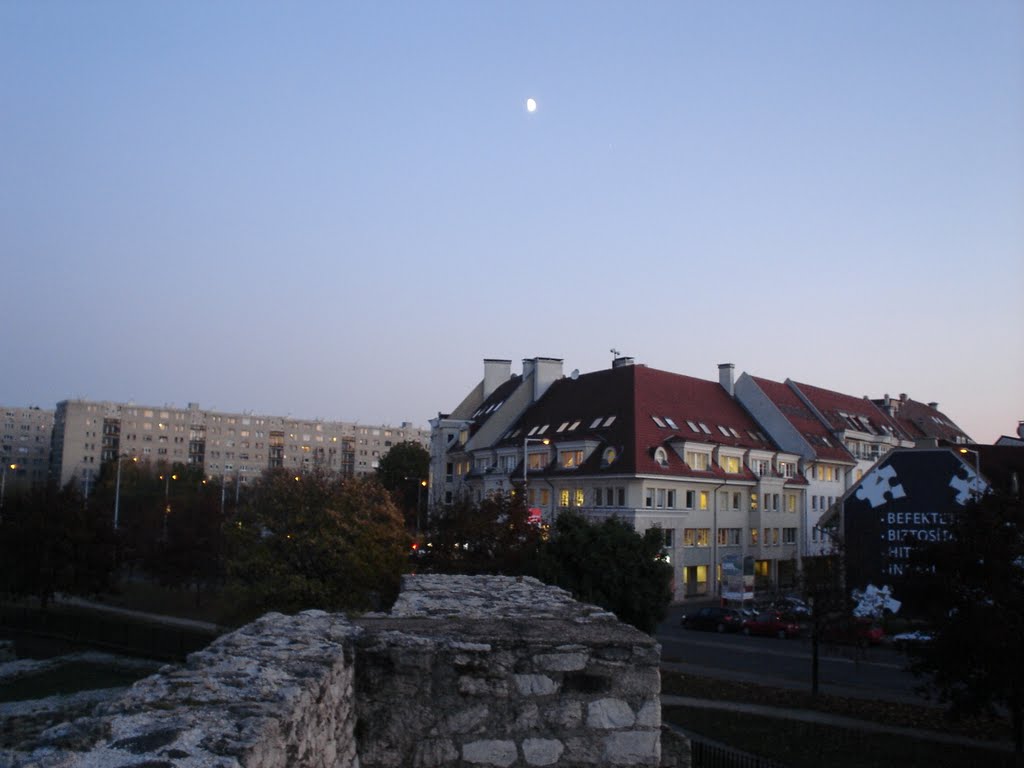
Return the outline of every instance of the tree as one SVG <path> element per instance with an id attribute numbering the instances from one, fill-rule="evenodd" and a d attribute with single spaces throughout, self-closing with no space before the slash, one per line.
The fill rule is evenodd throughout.
<path id="1" fill-rule="evenodd" d="M 395 498 L 405 516 L 407 527 L 411 530 L 419 531 L 421 522 L 419 517 L 423 501 L 426 497 L 425 488 L 429 475 L 430 453 L 421 445 L 413 441 L 405 441 L 392 446 L 380 460 L 377 469 L 377 478 L 383 487 L 395 494 Z"/>
<path id="2" fill-rule="evenodd" d="M 593 525 L 576 512 L 563 512 L 556 520 L 549 540 L 541 547 L 535 566 L 535 575 L 545 582 L 565 588 L 581 601 L 596 604 L 615 613 L 618 618 L 650 634 L 664 617 L 671 598 L 672 569 L 663 556 L 663 533 L 658 527 L 649 529 L 641 536 L 627 523 L 614 517 Z"/>
<path id="3" fill-rule="evenodd" d="M 44 609 L 57 592 L 76 595 L 90 596 L 111 592 L 116 565 L 116 553 L 112 522 L 105 509 L 87 504 L 73 482 L 62 488 L 51 485 L 35 489 L 6 502 L 0 529 L 0 593 L 16 597 L 38 597 Z"/>
<path id="4" fill-rule="evenodd" d="M 928 596 L 925 608 L 934 631 L 932 641 L 912 650 L 914 671 L 931 676 L 931 683 L 954 717 L 1004 709 L 1010 714 L 1017 753 L 1024 752 L 1024 561 L 1024 506 L 1020 498 L 991 492 L 954 515 L 947 540 L 915 544 L 911 557 L 911 586 L 913 593 Z"/>
<path id="5" fill-rule="evenodd" d="M 228 525 L 230 535 L 226 593 L 235 613 L 229 620 L 246 621 L 270 609 L 290 613 L 310 608 L 329 610 L 365 610 L 389 603 L 397 596 L 401 573 L 406 561 L 408 542 L 401 515 L 388 492 L 373 478 L 342 479 L 317 470 L 297 476 L 282 470 L 270 470 L 257 482 L 237 519 Z"/>
<path id="6" fill-rule="evenodd" d="M 830 554 L 804 558 L 802 576 L 804 591 L 810 605 L 810 635 L 812 651 L 811 658 L 811 691 L 813 695 L 819 694 L 819 660 L 820 646 L 827 632 L 842 623 L 850 620 L 850 606 L 844 586 L 841 555 L 837 553 Z"/>
<path id="7" fill-rule="evenodd" d="M 523 502 L 522 494 L 495 493 L 489 495 L 479 503 L 474 503 L 465 498 L 441 509 L 432 516 L 427 537 L 429 545 L 425 550 L 423 568 L 430 570 L 452 573 L 522 575 L 531 567 L 541 542 L 541 528 L 529 522 L 529 511 Z"/>

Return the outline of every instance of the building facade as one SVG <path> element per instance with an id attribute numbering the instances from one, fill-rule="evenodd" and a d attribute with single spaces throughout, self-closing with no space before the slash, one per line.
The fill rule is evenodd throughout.
<path id="1" fill-rule="evenodd" d="M 86 491 L 94 483 L 103 464 L 124 455 L 153 463 L 161 462 L 197 467 L 208 477 L 229 478 L 239 485 L 252 481 L 268 468 L 284 468 L 295 472 L 319 468 L 349 476 L 371 474 L 392 445 L 409 440 L 429 447 L 429 433 L 406 422 L 396 427 L 206 410 L 191 402 L 186 408 L 146 406 L 105 401 L 68 400 L 58 403 L 53 419 L 50 465 L 51 476 L 63 485 L 76 479 Z"/>
<path id="2" fill-rule="evenodd" d="M 0 424 L 0 464 L 3 468 L 5 491 L 22 490 L 32 485 L 45 483 L 49 471 L 50 453 L 50 437 L 54 421 L 54 411 L 33 407 L 22 408 L 6 407 L 1 409 L 3 418 Z"/>

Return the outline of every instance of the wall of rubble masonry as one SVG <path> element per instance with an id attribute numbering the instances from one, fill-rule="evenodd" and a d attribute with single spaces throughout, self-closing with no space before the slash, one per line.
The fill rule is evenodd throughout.
<path id="1" fill-rule="evenodd" d="M 396 767 L 658 766 L 676 762 L 680 755 L 661 755 L 659 647 L 650 637 L 597 608 L 576 602 L 565 592 L 528 578 L 444 576 L 407 576 L 400 597 L 390 613 L 365 615 L 357 620 L 313 610 L 292 617 L 271 613 L 190 656 L 185 666 L 164 668 L 91 716 L 53 728 L 11 759 L 20 768 L 164 768 L 201 766 L 261 768 L 387 768 Z"/>

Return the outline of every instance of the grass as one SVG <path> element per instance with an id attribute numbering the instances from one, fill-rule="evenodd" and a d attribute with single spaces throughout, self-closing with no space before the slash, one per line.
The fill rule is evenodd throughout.
<path id="1" fill-rule="evenodd" d="M 686 730 L 740 750 L 778 761 L 794 768 L 827 765 L 831 768 L 840 768 L 929 765 L 938 768 L 972 765 L 1000 768 L 1020 765 L 1009 752 L 940 743 L 894 735 L 873 733 L 771 717 L 693 707 L 665 706 L 662 719 Z M 889 725 L 950 733 L 968 738 L 1008 742 L 1011 738 L 1009 723 L 995 718 L 980 718 L 956 722 L 948 720 L 941 709 L 920 705 L 847 698 L 827 695 L 813 696 L 808 692 L 685 675 L 662 670 L 662 693 L 721 701 L 733 701 L 790 709 L 812 710 Z"/>

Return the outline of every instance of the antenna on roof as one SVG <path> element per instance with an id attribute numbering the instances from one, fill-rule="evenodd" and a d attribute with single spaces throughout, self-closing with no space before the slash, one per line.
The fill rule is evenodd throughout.
<path id="1" fill-rule="evenodd" d="M 575 368 L 570 375 L 571 380 L 577 380 L 580 374 L 579 368 Z"/>
<path id="2" fill-rule="evenodd" d="M 622 354 L 616 349 L 611 347 L 610 351 L 613 356 L 618 357 Z"/>

